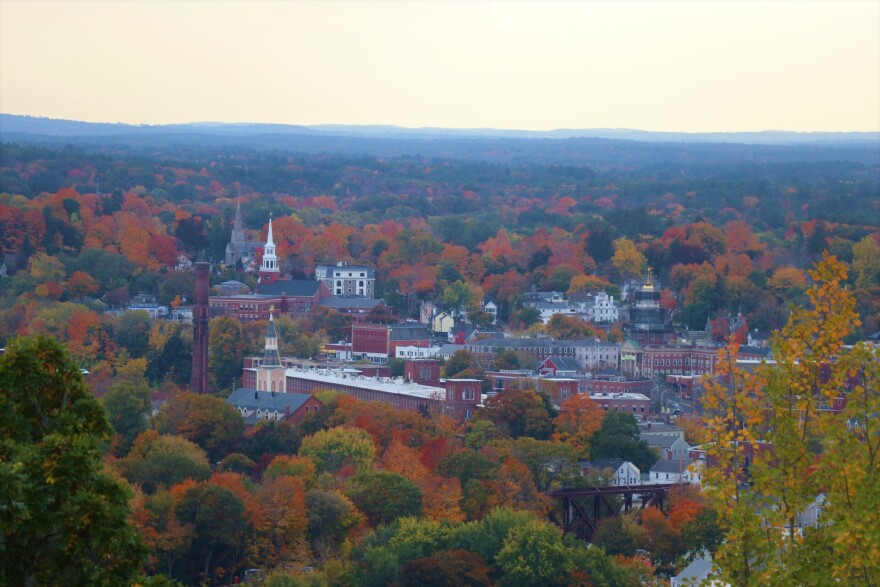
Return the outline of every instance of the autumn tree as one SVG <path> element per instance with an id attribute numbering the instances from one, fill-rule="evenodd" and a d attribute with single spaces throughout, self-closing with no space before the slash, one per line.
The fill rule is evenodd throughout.
<path id="1" fill-rule="evenodd" d="M 264 562 L 265 566 L 273 566 L 292 559 L 293 553 L 305 540 L 308 523 L 304 485 L 298 477 L 283 475 L 276 478 L 266 481 L 258 488 L 257 497 L 265 514 L 265 523 L 262 529 L 267 537 Z"/>
<path id="2" fill-rule="evenodd" d="M 612 266 L 621 274 L 628 277 L 639 276 L 643 274 L 647 268 L 647 258 L 636 247 L 634 242 L 627 238 L 623 237 L 613 241 L 614 254 L 611 259 Z"/>
<path id="3" fill-rule="evenodd" d="M 188 479 L 205 480 L 210 477 L 211 471 L 206 453 L 192 442 L 177 436 L 161 435 L 154 430 L 146 430 L 135 439 L 132 449 L 126 457 L 116 462 L 116 466 L 124 477 L 130 482 L 141 486 L 146 493 L 153 493 L 161 487 L 169 488 Z"/>
<path id="4" fill-rule="evenodd" d="M 847 268 L 832 256 L 825 256 L 810 273 L 809 306 L 794 309 L 788 322 L 773 342 L 775 364 L 764 366 L 754 375 L 741 372 L 730 358 L 720 362 L 720 381 L 710 384 L 704 397 L 711 436 L 708 453 L 719 464 L 705 472 L 710 495 L 727 537 L 719 549 L 717 559 L 726 579 L 738 586 L 789 580 L 802 584 L 858 583 L 875 585 L 880 579 L 880 566 L 872 553 L 880 544 L 876 528 L 879 505 L 875 488 L 880 472 L 876 460 L 880 437 L 870 422 L 880 405 L 878 398 L 876 352 L 861 345 L 845 350 L 842 340 L 858 323 L 853 296 L 843 288 Z M 798 532 L 797 517 L 823 492 L 827 504 L 820 527 Z M 846 407 L 843 412 L 825 409 L 830 403 L 847 393 Z M 723 356 L 734 356 L 735 344 Z"/>
<path id="5" fill-rule="evenodd" d="M 596 401 L 587 394 L 576 394 L 562 402 L 559 413 L 554 422 L 553 440 L 571 445 L 583 455 L 589 454 L 591 437 L 600 427 L 605 413 Z"/>
<path id="6" fill-rule="evenodd" d="M 238 410 L 220 398 L 190 393 L 185 393 L 172 398 L 155 417 L 155 426 L 160 433 L 178 435 L 191 441 L 203 448 L 215 462 L 226 455 L 233 444 L 244 432 L 244 423 Z"/>
<path id="7" fill-rule="evenodd" d="M 852 247 L 853 259 L 852 267 L 855 274 L 855 283 L 857 287 L 864 288 L 869 288 L 880 284 L 880 246 L 877 239 L 870 235 L 866 236 Z"/>
<path id="8" fill-rule="evenodd" d="M 590 336 L 595 333 L 591 327 L 578 317 L 570 316 L 560 313 L 556 313 L 550 319 L 546 326 L 547 332 L 553 337 L 562 340 L 573 340 Z"/>
<path id="9" fill-rule="evenodd" d="M 493 360 L 492 367 L 495 370 L 511 370 L 519 368 L 519 356 L 513 349 L 505 348 L 500 350 L 499 350 Z"/>
<path id="10" fill-rule="evenodd" d="M 306 499 L 308 522 L 308 539 L 313 549 L 322 559 L 334 554 L 345 538 L 347 532 L 363 522 L 363 517 L 354 504 L 346 497 L 342 493 L 315 489 L 307 492 Z"/>
<path id="11" fill-rule="evenodd" d="M 108 441 L 112 431 L 101 407 L 91 394 L 77 366 L 58 342 L 47 338 L 18 338 L 0 358 L 0 486 L 0 529 L 4 562 L 0 567 L 0 582 L 10 585 L 107 585 L 132 584 L 145 559 L 145 549 L 130 520 L 129 491 L 102 467 L 100 443 Z"/>
<path id="12" fill-rule="evenodd" d="M 548 439 L 552 432 L 552 420 L 553 416 L 544 399 L 533 390 L 512 388 L 489 398 L 484 403 L 484 407 L 477 411 L 475 419 L 486 419 L 494 423 L 496 427 L 506 435 L 512 438 L 523 436 L 529 436 L 539 439 Z"/>
<path id="13" fill-rule="evenodd" d="M 300 455 L 312 458 L 317 465 L 320 471 L 335 472 L 345 466 L 351 466 L 357 469 L 366 469 L 371 465 L 375 457 L 376 449 L 370 436 L 367 432 L 354 428 L 336 427 L 328 430 L 322 430 L 303 439 L 300 451 Z"/>

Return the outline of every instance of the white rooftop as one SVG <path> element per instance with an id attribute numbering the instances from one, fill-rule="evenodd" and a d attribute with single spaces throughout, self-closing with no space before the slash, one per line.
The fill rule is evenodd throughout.
<path id="1" fill-rule="evenodd" d="M 405 382 L 399 379 L 394 379 L 383 377 L 367 377 L 350 369 L 331 369 L 321 368 L 303 369 L 294 367 L 285 370 L 285 376 L 311 381 L 349 386 L 369 390 L 379 391 L 427 399 L 445 398 L 445 389 L 443 388 Z"/>

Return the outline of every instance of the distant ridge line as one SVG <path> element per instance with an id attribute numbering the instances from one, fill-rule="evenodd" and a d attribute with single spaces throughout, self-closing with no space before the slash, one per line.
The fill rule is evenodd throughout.
<path id="1" fill-rule="evenodd" d="M 267 123 L 239 123 L 199 122 L 159 125 L 79 121 L 0 113 L 0 141 L 14 136 L 99 137 L 130 135 L 188 134 L 192 133 L 216 136 L 256 137 L 270 135 L 302 135 L 403 140 L 494 139 L 601 139 L 655 143 L 733 143 L 755 145 L 863 144 L 880 143 L 880 132 L 831 132 L 825 131 L 807 132 L 774 130 L 737 132 L 712 132 L 700 133 L 603 128 L 587 129 L 560 129 L 541 131 L 482 128 L 469 129 L 429 127 L 413 128 L 390 125 L 342 125 L 338 124 L 298 125 Z"/>

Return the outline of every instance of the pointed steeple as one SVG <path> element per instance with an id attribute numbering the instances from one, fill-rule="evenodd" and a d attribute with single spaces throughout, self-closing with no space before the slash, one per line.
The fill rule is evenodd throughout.
<path id="1" fill-rule="evenodd" d="M 271 283 L 278 279 L 280 272 L 277 259 L 275 252 L 275 245 L 273 239 L 272 220 L 270 215 L 267 240 L 264 246 L 264 250 L 262 262 L 260 270 L 260 283 Z"/>
<path id="2" fill-rule="evenodd" d="M 270 307 L 270 311 L 269 322 L 267 328 L 264 347 L 264 357 L 261 366 L 273 368 L 281 366 L 280 358 L 278 350 L 278 344 L 276 330 L 274 323 L 274 307 Z"/>
<path id="3" fill-rule="evenodd" d="M 225 264 L 228 266 L 234 266 L 239 262 L 243 262 L 245 257 L 250 255 L 250 248 L 248 245 L 243 224 L 240 205 L 240 198 L 237 198 L 237 204 L 233 227 L 231 234 L 231 239 L 226 248 L 226 255 Z"/>
<path id="4" fill-rule="evenodd" d="M 242 230 L 243 225 L 241 213 L 240 202 L 240 198 L 236 198 L 237 204 L 236 213 L 234 223 L 234 230 Z"/>

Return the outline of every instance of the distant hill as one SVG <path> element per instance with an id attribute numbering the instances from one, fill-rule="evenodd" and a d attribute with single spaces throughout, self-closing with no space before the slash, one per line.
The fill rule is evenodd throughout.
<path id="1" fill-rule="evenodd" d="M 657 132 L 623 129 L 563 129 L 548 131 L 481 129 L 408 128 L 392 126 L 306 125 L 207 122 L 164 125 L 135 125 L 116 123 L 95 123 L 6 114 L 0 114 L 0 141 L 41 144 L 122 145 L 130 147 L 148 147 L 174 144 L 210 148 L 245 148 L 313 153 L 322 152 L 371 155 L 385 157 L 415 155 L 432 158 L 468 159 L 508 163 L 525 162 L 572 165 L 623 165 L 665 163 L 819 161 L 836 160 L 877 164 L 880 160 L 880 132 L 805 133 L 774 131 L 739 133 L 689 133 Z"/>

